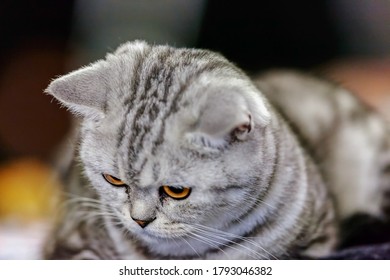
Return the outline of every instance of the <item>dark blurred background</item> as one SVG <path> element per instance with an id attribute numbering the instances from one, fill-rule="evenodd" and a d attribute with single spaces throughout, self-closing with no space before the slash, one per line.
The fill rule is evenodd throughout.
<path id="1" fill-rule="evenodd" d="M 227 1 L 205 0 L 46 0 L 2 0 L 0 4 L 0 232 L 0 243 L 4 237 L 9 245 L 9 251 L 0 251 L 0 259 L 20 257 L 14 248 L 26 249 L 20 239 L 14 239 L 16 233 L 1 231 L 1 221 L 8 217 L 27 218 L 42 218 L 47 210 L 43 205 L 46 198 L 51 196 L 52 182 L 45 180 L 52 172 L 50 162 L 54 153 L 63 141 L 70 127 L 70 114 L 43 92 L 50 80 L 102 57 L 123 42 L 136 39 L 142 39 L 152 43 L 168 44 L 179 47 L 207 48 L 221 53 L 250 74 L 276 67 L 295 68 L 310 71 L 314 70 L 334 79 L 353 91 L 369 104 L 385 114 L 390 111 L 390 0 L 297 0 Z M 47 190 L 37 197 L 43 188 Z M 21 255 L 29 258 L 33 254 Z"/>

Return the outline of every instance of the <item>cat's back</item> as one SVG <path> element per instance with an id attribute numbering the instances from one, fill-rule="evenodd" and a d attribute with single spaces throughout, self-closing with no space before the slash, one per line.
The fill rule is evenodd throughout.
<path id="1" fill-rule="evenodd" d="M 319 141 L 331 130 L 341 121 L 351 119 L 359 115 L 368 115 L 367 109 L 348 91 L 334 83 L 301 72 L 285 70 L 275 70 L 263 74 L 257 77 L 255 81 L 258 86 L 272 104 L 294 129 L 304 138 L 313 144 Z"/>
<path id="2" fill-rule="evenodd" d="M 390 189 L 389 183 L 383 182 L 386 176 L 383 172 L 390 163 L 390 142 L 389 125 L 381 116 L 364 104 L 350 92 L 335 83 L 317 77 L 294 71 L 271 71 L 258 76 L 255 80 L 256 84 L 274 107 L 290 126 L 308 153 L 318 165 L 329 187 L 335 195 L 341 218 L 349 216 L 357 212 L 362 212 L 378 215 L 382 212 L 384 189 Z"/>

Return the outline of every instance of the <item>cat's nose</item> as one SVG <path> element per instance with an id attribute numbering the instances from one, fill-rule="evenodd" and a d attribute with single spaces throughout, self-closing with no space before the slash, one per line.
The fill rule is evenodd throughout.
<path id="1" fill-rule="evenodd" d="M 147 220 L 143 220 L 137 219 L 132 217 L 132 218 L 141 228 L 145 228 L 148 224 L 155 220 L 155 218 L 154 218 Z"/>

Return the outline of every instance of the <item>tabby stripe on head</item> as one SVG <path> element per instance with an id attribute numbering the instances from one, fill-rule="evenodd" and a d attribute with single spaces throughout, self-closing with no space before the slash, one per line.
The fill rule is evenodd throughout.
<path id="1" fill-rule="evenodd" d="M 129 156 L 128 161 L 134 163 L 131 165 L 136 166 L 136 163 L 140 148 L 143 146 L 143 141 L 146 134 L 151 132 L 152 125 L 154 121 L 159 115 L 154 113 L 147 116 L 150 118 L 154 115 L 154 119 L 148 119 L 146 127 L 142 132 L 137 128 L 145 126 L 139 123 L 144 119 L 141 116 L 145 113 L 145 109 L 147 105 L 147 102 L 142 102 L 143 98 L 147 99 L 141 95 L 139 98 L 141 105 L 136 104 L 138 107 L 135 112 L 135 115 L 131 129 L 134 130 L 130 132 L 130 139 L 125 142 L 128 143 L 132 143 L 132 146 L 129 148 L 128 153 Z M 167 50 L 159 55 L 159 59 L 154 65 L 156 66 L 151 70 L 154 72 L 156 67 L 167 64 L 166 60 L 170 57 L 171 52 L 170 50 Z M 154 77 L 149 73 L 145 73 L 146 69 L 143 74 L 144 79 L 141 79 L 144 85 Z M 160 82 L 157 86 L 157 91 L 159 90 L 159 86 L 169 87 L 169 84 L 165 83 L 161 86 Z M 168 72 L 167 77 L 162 77 L 169 80 L 171 76 L 172 69 Z M 134 170 L 134 173 L 138 173 L 140 169 L 138 166 L 137 170 Z M 153 91 L 153 95 L 157 94 Z M 149 92 L 145 94 L 150 94 Z M 140 164 L 143 165 L 144 163 Z M 168 91 L 168 89 L 165 90 Z M 157 112 L 157 106 L 156 109 Z"/>
<path id="2" fill-rule="evenodd" d="M 159 114 L 158 105 L 154 102 L 149 110 L 145 110 L 148 103 L 144 102 L 139 108 L 134 118 L 133 126 L 136 127 L 140 126 L 144 128 L 142 132 L 138 131 L 133 141 L 133 145 L 135 154 L 140 150 L 144 143 L 144 139 L 147 134 L 151 132 L 153 125 Z M 155 72 L 162 65 L 168 64 L 166 60 L 170 57 L 171 52 L 167 51 L 159 55 L 158 61 L 154 66 L 150 72 Z M 171 84 L 173 69 L 173 67 L 169 67 L 168 72 L 164 70 L 166 82 L 164 85 L 164 96 L 163 100 L 166 101 L 167 92 L 168 92 Z M 152 96 L 146 99 L 155 100 L 158 95 L 158 91 L 160 84 L 158 84 L 156 89 L 153 90 Z M 147 124 L 139 124 L 143 118 L 141 116 L 146 113 L 149 113 L 148 116 Z M 153 79 L 154 75 L 149 74 L 145 84 L 151 84 L 151 79 Z M 149 95 L 149 93 L 145 90 L 146 95 Z M 131 159 L 134 161 L 136 159 Z"/>
<path id="3" fill-rule="evenodd" d="M 132 79 L 130 83 L 131 85 L 131 93 L 123 93 L 129 96 L 124 100 L 124 104 L 127 108 L 119 129 L 119 136 L 116 147 L 117 147 L 117 154 L 116 159 L 122 159 L 123 157 L 120 151 L 120 147 L 122 147 L 125 140 L 133 135 L 128 136 L 127 130 L 125 129 L 131 114 L 135 106 L 137 106 L 141 96 L 140 92 L 142 91 L 140 86 L 144 70 L 144 64 L 146 63 L 147 59 L 152 53 L 152 49 L 148 48 L 146 52 L 138 55 L 138 59 L 135 65 L 134 69 L 132 69 Z M 130 162 L 128 158 L 127 162 L 121 163 L 125 166 L 129 166 Z M 135 176 L 135 174 L 130 174 L 131 178 Z M 134 173 L 133 171 L 128 173 Z M 129 128 L 131 131 L 132 127 Z M 128 140 L 127 143 L 131 140 Z"/>
<path id="4" fill-rule="evenodd" d="M 152 152 L 154 156 L 157 149 L 164 141 L 163 137 L 165 132 L 166 119 L 170 116 L 175 113 L 180 109 L 178 105 L 181 101 L 183 97 L 183 93 L 188 87 L 191 84 L 202 74 L 206 72 L 209 72 L 222 66 L 228 64 L 224 61 L 219 61 L 221 62 L 208 63 L 204 66 L 195 72 L 189 77 L 187 77 L 186 81 L 182 84 L 180 88 L 176 93 L 173 99 L 173 101 L 169 106 L 169 108 L 166 113 L 163 117 L 161 122 L 162 124 L 159 132 L 157 137 L 154 141 Z"/>
<path id="5" fill-rule="evenodd" d="M 130 92 L 125 92 L 121 93 L 125 96 L 127 96 L 123 103 L 127 109 L 124 117 L 119 129 L 120 136 L 117 143 L 117 147 L 121 146 L 124 136 L 126 135 L 125 130 L 126 124 L 128 120 L 128 117 L 133 108 L 136 104 L 136 100 L 138 96 L 137 92 L 139 91 L 140 81 L 144 63 L 149 55 L 152 53 L 152 49 L 149 47 L 147 50 L 140 54 L 136 54 L 136 59 L 135 65 L 133 69 L 131 69 L 131 78 L 130 85 L 131 87 Z M 126 82 L 126 79 L 121 78 L 121 82 L 124 83 Z M 127 84 L 121 88 L 124 89 L 128 89 Z"/>
<path id="6" fill-rule="evenodd" d="M 165 119 L 172 113 L 172 104 L 178 101 L 178 96 L 181 92 L 179 91 L 175 93 L 171 93 L 168 100 L 169 91 L 171 87 L 173 78 L 172 77 L 174 73 L 174 66 L 168 67 L 168 69 L 166 65 L 164 71 L 165 77 L 162 78 L 165 79 L 164 84 L 159 87 L 163 86 L 163 94 L 162 100 L 165 102 L 171 101 L 169 105 L 163 104 L 169 107 L 162 112 L 166 114 L 162 118 L 162 125 L 156 127 L 161 128 L 159 133 L 157 132 L 159 135 L 163 133 L 165 125 Z M 137 161 L 136 156 L 140 154 L 138 154 L 140 148 L 144 145 L 143 141 L 146 133 L 151 133 L 152 132 L 145 129 L 143 134 L 139 133 L 137 138 L 141 137 L 140 141 L 135 145 L 131 146 L 133 147 L 129 149 L 129 157 L 132 156 L 131 161 L 135 163 Z M 166 59 L 166 61 L 160 63 L 164 64 L 169 65 L 168 59 L 172 56 L 170 51 L 166 51 L 166 53 L 162 58 Z M 148 127 L 152 129 L 152 124 L 157 118 L 158 114 L 152 114 L 156 118 L 148 120 Z M 137 113 L 138 118 L 145 111 L 140 109 Z M 154 143 L 152 146 L 152 155 L 155 148 L 157 148 Z M 145 166 L 145 160 L 141 159 L 143 163 L 137 165 Z M 137 172 L 139 172 L 143 169 L 139 167 Z M 149 77 L 150 80 L 153 77 Z M 138 120 L 135 117 L 134 120 Z"/>
<path id="7" fill-rule="evenodd" d="M 149 61 L 149 57 L 154 55 L 149 52 L 143 59 L 142 65 L 142 69 L 136 72 L 137 76 L 136 83 L 137 88 L 130 94 L 134 95 L 136 97 L 131 104 L 126 104 L 128 107 L 127 112 L 125 118 L 124 117 L 125 122 L 128 122 L 131 112 L 135 116 L 131 125 L 130 128 L 131 129 L 130 138 L 127 142 L 132 144 L 134 141 L 134 137 L 136 137 L 139 126 L 137 126 L 137 122 L 139 121 L 139 117 L 143 112 L 145 108 L 141 106 L 145 106 L 144 98 L 143 94 L 145 86 L 145 80 L 149 75 L 147 67 L 144 67 L 143 64 L 147 64 Z"/>

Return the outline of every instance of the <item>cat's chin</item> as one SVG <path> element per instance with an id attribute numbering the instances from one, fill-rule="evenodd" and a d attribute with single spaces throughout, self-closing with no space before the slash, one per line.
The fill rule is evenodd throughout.
<path id="1" fill-rule="evenodd" d="M 143 229 L 141 233 L 137 233 L 137 235 L 146 240 L 150 242 L 159 242 L 157 243 L 171 241 L 182 238 L 187 234 L 183 233 L 176 233 L 159 231 L 151 229 Z"/>
<path id="2" fill-rule="evenodd" d="M 191 248 L 185 240 L 185 238 L 176 236 L 171 236 L 160 234 L 155 235 L 151 233 L 147 233 L 139 238 L 140 243 L 149 251 L 157 256 L 164 259 L 165 258 L 169 259 L 174 258 L 188 257 L 193 258 L 190 256 L 197 257 L 194 254 L 194 249 Z"/>

